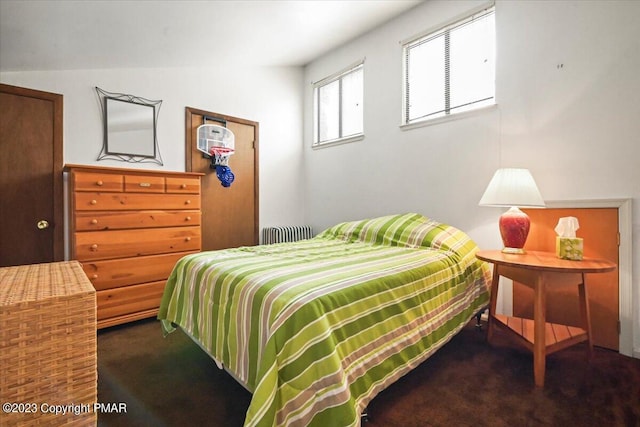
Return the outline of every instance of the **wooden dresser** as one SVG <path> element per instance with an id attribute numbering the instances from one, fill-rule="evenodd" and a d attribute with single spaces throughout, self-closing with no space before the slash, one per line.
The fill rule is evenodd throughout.
<path id="1" fill-rule="evenodd" d="M 177 260 L 186 254 L 201 251 L 201 174 L 90 166 L 67 165 L 64 171 L 68 173 L 69 225 L 70 258 L 78 260 L 97 292 L 97 326 L 101 328 L 149 317 L 157 314 L 166 280 Z"/>

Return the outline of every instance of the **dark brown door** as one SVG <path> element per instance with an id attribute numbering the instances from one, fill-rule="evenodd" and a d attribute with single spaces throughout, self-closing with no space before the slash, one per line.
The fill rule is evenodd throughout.
<path id="1" fill-rule="evenodd" d="M 63 163 L 62 137 L 63 99 L 61 95 L 0 84 L 0 266 L 7 266 L 49 262 L 62 260 L 64 256 L 62 171 Z"/>
<path id="2" fill-rule="evenodd" d="M 186 107 L 186 171 L 204 173 L 202 181 L 202 250 L 213 250 L 244 246 L 257 245 L 258 239 L 258 123 L 247 120 Z M 197 127 L 204 123 L 204 116 L 224 121 L 235 136 L 235 153 L 229 158 L 229 166 L 236 177 L 230 187 L 223 187 L 214 170 L 210 169 L 211 161 L 203 156 L 197 149 Z M 206 120 L 209 124 L 221 124 L 214 121 Z"/>
<path id="3" fill-rule="evenodd" d="M 555 227 L 561 217 L 573 216 L 578 218 L 580 228 L 575 235 L 583 239 L 585 257 L 606 259 L 619 265 L 618 231 L 619 231 L 617 208 L 549 208 L 547 209 L 529 209 L 525 211 L 531 217 L 531 231 L 524 249 L 555 252 Z M 617 269 L 612 272 L 586 275 L 587 288 L 589 295 L 593 339 L 595 345 L 611 349 L 618 350 L 619 344 L 618 322 L 619 318 L 619 275 Z M 547 322 L 580 326 L 580 319 L 577 286 L 569 286 L 547 290 Z M 513 315 L 519 317 L 532 317 L 532 290 L 514 281 L 513 294 Z"/>

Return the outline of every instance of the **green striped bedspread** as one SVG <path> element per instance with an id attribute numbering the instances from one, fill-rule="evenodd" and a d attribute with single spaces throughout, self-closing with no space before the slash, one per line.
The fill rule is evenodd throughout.
<path id="1" fill-rule="evenodd" d="M 405 214 L 339 224 L 311 239 L 297 242 L 229 249 L 188 255 L 177 263 L 167 283 L 158 316 L 166 332 L 171 332 L 176 324 L 181 327 L 253 394 L 244 426 L 359 426 L 361 412 L 376 395 L 425 360 L 459 331 L 488 301 L 490 273 L 486 265 L 475 258 L 477 246 L 464 232 L 417 214 Z"/>

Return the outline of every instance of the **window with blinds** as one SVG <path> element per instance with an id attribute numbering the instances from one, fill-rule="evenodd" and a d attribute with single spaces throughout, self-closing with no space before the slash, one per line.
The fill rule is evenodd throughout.
<path id="1" fill-rule="evenodd" d="M 403 44 L 404 59 L 403 124 L 409 124 L 447 116 L 495 104 L 495 8 L 491 6 L 443 28 Z"/>
<path id="2" fill-rule="evenodd" d="M 355 65 L 314 84 L 314 146 L 343 142 L 362 137 L 363 133 L 363 87 L 364 63 L 360 62 Z"/>

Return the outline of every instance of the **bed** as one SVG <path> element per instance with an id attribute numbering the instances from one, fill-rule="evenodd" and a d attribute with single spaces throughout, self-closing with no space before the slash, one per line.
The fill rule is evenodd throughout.
<path id="1" fill-rule="evenodd" d="M 368 403 L 379 393 L 425 360 L 463 328 L 489 302 L 490 267 L 475 258 L 476 244 L 462 231 L 415 213 L 409 213 L 337 224 L 311 239 L 295 242 L 238 248 L 191 254 L 179 260 L 168 280 L 158 315 L 165 333 L 181 328 L 209 354 L 218 366 L 226 370 L 253 394 L 244 426 L 357 426 Z"/>

